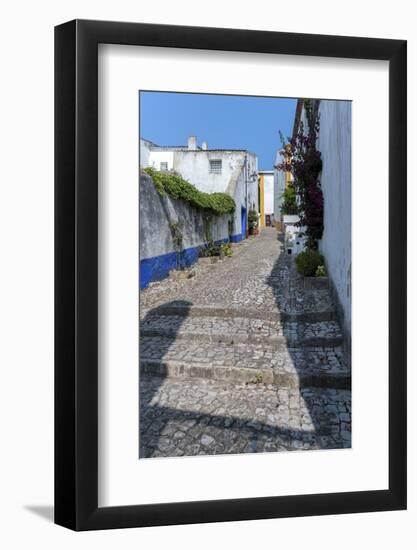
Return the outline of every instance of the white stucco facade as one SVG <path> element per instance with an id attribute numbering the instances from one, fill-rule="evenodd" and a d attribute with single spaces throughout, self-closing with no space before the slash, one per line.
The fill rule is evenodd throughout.
<path id="1" fill-rule="evenodd" d="M 151 166 L 158 170 L 172 170 L 178 173 L 201 191 L 209 193 L 218 192 L 224 192 L 229 194 L 234 198 L 236 205 L 233 223 L 233 234 L 244 234 L 246 230 L 242 225 L 247 217 L 248 212 L 252 207 L 259 211 L 257 170 L 258 168 L 257 155 L 244 150 L 209 149 L 205 142 L 199 148 L 195 137 L 191 135 L 186 146 L 160 146 L 141 139 L 141 167 Z M 142 151 L 145 147 L 149 151 L 142 156 Z"/>
<path id="2" fill-rule="evenodd" d="M 163 150 L 161 151 L 151 150 L 149 154 L 149 162 L 148 166 L 150 166 L 158 170 L 173 170 L 174 166 L 174 151 L 167 151 Z"/>
<path id="3" fill-rule="evenodd" d="M 139 162 L 141 167 L 146 167 L 150 165 L 150 149 L 153 144 L 149 141 L 148 140 L 140 139 Z"/>
<path id="4" fill-rule="evenodd" d="M 343 309 L 345 330 L 350 334 L 351 314 L 351 224 L 352 217 L 351 206 L 351 102 L 345 101 L 321 101 L 319 106 L 320 120 L 320 130 L 318 140 L 318 148 L 322 153 L 323 169 L 321 175 L 321 183 L 324 199 L 324 229 L 320 247 L 326 259 L 328 269 L 337 292 L 338 298 Z"/>
<path id="5" fill-rule="evenodd" d="M 264 209 L 265 215 L 274 215 L 274 175 L 272 171 L 267 172 L 263 172 L 264 178 Z"/>
<path id="6" fill-rule="evenodd" d="M 317 148 L 321 153 L 323 165 L 320 180 L 324 201 L 324 228 L 322 238 L 319 243 L 319 247 L 325 257 L 326 264 L 337 304 L 340 319 L 346 338 L 350 343 L 351 325 L 351 227 L 352 220 L 351 203 L 351 142 L 352 136 L 351 101 L 341 101 L 321 100 L 318 105 L 318 110 L 320 118 L 320 127 L 317 142 Z M 307 128 L 307 120 L 305 111 L 303 106 L 300 119 Z"/>

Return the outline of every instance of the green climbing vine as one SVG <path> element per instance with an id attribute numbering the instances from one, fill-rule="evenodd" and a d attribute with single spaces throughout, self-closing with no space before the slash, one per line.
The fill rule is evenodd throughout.
<path id="1" fill-rule="evenodd" d="M 205 243 L 200 250 L 200 256 L 206 257 L 209 256 L 216 255 L 216 246 L 213 239 L 212 234 L 212 224 L 213 218 L 212 213 L 206 211 L 203 215 L 203 227 Z"/>
<path id="2" fill-rule="evenodd" d="M 183 225 L 181 221 L 180 221 L 173 223 L 169 224 L 173 241 L 176 248 L 177 249 L 182 250 L 183 246 L 183 235 L 182 231 Z"/>
<path id="3" fill-rule="evenodd" d="M 183 241 L 183 235 L 182 231 L 183 227 L 183 223 L 180 221 L 176 221 L 178 222 L 170 223 L 169 226 L 176 253 L 177 270 L 183 268 L 182 263 Z"/>
<path id="4" fill-rule="evenodd" d="M 207 193 L 200 191 L 192 184 L 174 172 L 164 172 L 158 171 L 151 167 L 146 167 L 145 171 L 152 179 L 158 193 L 162 196 L 169 196 L 174 199 L 183 200 L 191 205 L 195 207 L 217 215 L 221 215 L 233 213 L 236 207 L 235 203 L 232 197 L 226 193 Z"/>

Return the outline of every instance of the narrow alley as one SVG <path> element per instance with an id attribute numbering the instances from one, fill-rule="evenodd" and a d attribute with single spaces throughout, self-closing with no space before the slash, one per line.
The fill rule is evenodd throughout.
<path id="1" fill-rule="evenodd" d="M 140 296 L 140 375 L 140 457 L 180 456 L 351 447 L 351 415 L 350 370 L 344 359 L 342 334 L 336 318 L 334 305 L 328 290 L 304 290 L 303 278 L 296 272 L 293 257 L 284 253 L 280 235 L 275 228 L 264 228 L 258 237 L 248 239 L 234 246 L 232 256 L 216 261 L 201 259 L 192 269 L 190 278 L 171 277 L 151 284 Z"/>

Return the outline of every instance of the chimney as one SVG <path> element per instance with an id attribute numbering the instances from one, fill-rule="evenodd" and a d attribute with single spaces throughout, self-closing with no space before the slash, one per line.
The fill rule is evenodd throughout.
<path id="1" fill-rule="evenodd" d="M 188 150 L 197 150 L 197 140 L 196 136 L 189 136 L 188 139 Z"/>
<path id="2" fill-rule="evenodd" d="M 205 141 L 203 141 L 201 145 L 201 149 L 203 150 L 207 150 L 208 148 L 207 142 Z"/>

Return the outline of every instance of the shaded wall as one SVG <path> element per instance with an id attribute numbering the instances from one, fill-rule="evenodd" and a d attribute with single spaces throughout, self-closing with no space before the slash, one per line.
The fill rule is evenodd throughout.
<path id="1" fill-rule="evenodd" d="M 280 221 L 282 218 L 281 208 L 283 200 L 283 194 L 285 189 L 286 179 L 286 173 L 276 168 L 282 162 L 283 158 L 280 154 L 279 149 L 276 154 L 274 172 L 274 218 L 276 222 Z"/>
<path id="2" fill-rule="evenodd" d="M 170 270 L 180 267 L 188 267 L 197 261 L 199 249 L 206 242 L 205 231 L 205 226 L 201 210 L 192 207 L 183 201 L 174 200 L 167 196 L 161 197 L 157 192 L 150 176 L 145 173 L 141 173 L 139 186 L 139 225 L 140 233 L 139 237 L 140 251 L 140 287 L 145 288 L 150 282 L 163 279 L 168 275 Z M 222 216 L 213 216 L 213 220 L 210 225 L 212 238 L 215 242 L 227 241 L 229 237 L 229 222 L 232 218 L 232 214 Z M 178 221 L 182 222 L 183 245 L 180 253 L 174 242 L 170 226 Z"/>
<path id="3" fill-rule="evenodd" d="M 321 182 L 324 198 L 324 231 L 320 244 L 320 248 L 325 256 L 330 277 L 336 299 L 343 330 L 349 343 L 351 332 L 351 183 L 351 102 L 345 101 L 321 101 L 319 106 L 320 120 L 320 130 L 318 138 L 318 148 L 322 153 L 323 167 L 321 178 Z"/>
<path id="4" fill-rule="evenodd" d="M 320 127 L 317 143 L 317 147 L 322 156 L 323 167 L 320 179 L 324 200 L 324 229 L 322 238 L 319 242 L 319 247 L 325 257 L 329 278 L 331 291 L 335 302 L 339 321 L 343 331 L 346 356 L 349 361 L 351 348 L 351 226 L 351 127 L 351 101 L 311 100 L 313 109 L 318 108 L 320 117 Z M 299 116 L 302 123 L 306 129 L 308 124 L 304 105 Z"/>

